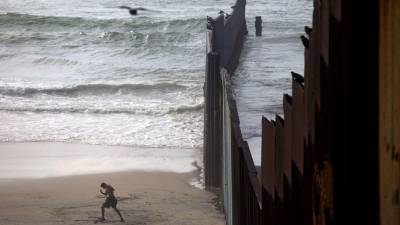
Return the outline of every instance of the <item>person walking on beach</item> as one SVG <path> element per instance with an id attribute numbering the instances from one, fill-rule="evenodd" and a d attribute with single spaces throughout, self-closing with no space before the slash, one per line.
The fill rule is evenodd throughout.
<path id="1" fill-rule="evenodd" d="M 114 195 L 114 188 L 110 185 L 107 184 L 103 182 L 100 186 L 106 191 L 102 192 L 104 191 L 100 189 L 100 193 L 106 196 L 106 200 L 103 204 L 101 208 L 102 212 L 101 210 L 102 214 L 101 221 L 104 221 L 105 219 L 104 215 L 105 211 L 105 208 L 109 208 L 112 207 L 120 217 L 122 223 L 124 220 L 122 216 L 120 211 L 117 208 L 117 200 L 115 196 Z"/>

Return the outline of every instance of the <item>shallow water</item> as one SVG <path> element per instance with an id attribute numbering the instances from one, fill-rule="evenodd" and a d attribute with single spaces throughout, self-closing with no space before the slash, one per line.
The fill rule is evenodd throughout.
<path id="1" fill-rule="evenodd" d="M 40 143 L 16 143 L 1 144 L 0 155 L 0 184 L 4 181 L 18 179 L 40 178 L 103 173 L 109 173 L 128 170 L 145 171 L 165 171 L 179 173 L 187 173 L 197 169 L 193 161 L 196 160 L 201 164 L 201 156 L 200 152 L 186 151 L 180 149 L 166 148 L 139 148 L 112 146 L 89 145 L 85 144 L 47 143 L 40 142 Z M 199 182 L 196 178 L 193 182 Z"/>
<path id="2" fill-rule="evenodd" d="M 304 65 L 304 48 L 300 40 L 300 35 L 304 34 L 304 26 L 311 26 L 312 12 L 312 1 L 308 0 L 272 0 L 270 1 L 248 1 L 247 8 L 247 22 L 249 33 L 245 41 L 239 65 L 233 78 L 234 88 L 241 123 L 240 124 L 244 137 L 248 142 L 255 164 L 261 165 L 261 119 L 263 115 L 269 119 L 275 119 L 275 114 L 283 116 L 283 93 L 291 94 L 291 70 L 303 75 Z M 262 16 L 263 24 L 262 37 L 255 37 L 255 16 Z"/>

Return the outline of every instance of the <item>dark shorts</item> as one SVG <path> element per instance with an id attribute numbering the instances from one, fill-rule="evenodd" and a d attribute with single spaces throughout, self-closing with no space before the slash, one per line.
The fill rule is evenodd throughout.
<path id="1" fill-rule="evenodd" d="M 116 208 L 117 203 L 117 199 L 114 197 L 107 197 L 105 202 L 103 203 L 102 207 L 107 208 L 111 208 L 109 207 Z"/>

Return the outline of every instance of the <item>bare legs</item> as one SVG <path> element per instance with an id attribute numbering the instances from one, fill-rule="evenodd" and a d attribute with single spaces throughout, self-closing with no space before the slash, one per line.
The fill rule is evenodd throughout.
<path id="1" fill-rule="evenodd" d="M 115 207 L 114 209 L 120 217 L 122 223 L 124 220 L 119 210 Z"/>
<path id="2" fill-rule="evenodd" d="M 104 207 L 101 207 L 102 216 L 101 219 L 102 220 L 104 221 L 105 219 L 104 215 L 105 211 Z"/>
<path id="3" fill-rule="evenodd" d="M 113 208 L 120 217 L 122 223 L 123 221 L 124 223 L 124 220 L 122 216 L 120 211 L 115 207 L 116 208 Z M 105 211 L 104 207 L 101 207 L 102 216 L 101 219 L 103 222 L 105 219 L 104 215 Z"/>

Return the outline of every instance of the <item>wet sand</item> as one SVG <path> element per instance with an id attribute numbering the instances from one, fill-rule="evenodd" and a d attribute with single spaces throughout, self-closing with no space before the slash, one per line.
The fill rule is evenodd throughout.
<path id="1" fill-rule="evenodd" d="M 0 182 L 0 225 L 17 225 L 21 224 L 40 225 L 94 224 L 101 214 L 100 208 L 105 199 L 100 197 L 99 186 L 101 182 L 109 183 L 116 189 L 115 193 L 118 199 L 118 207 L 125 219 L 124 223 L 120 222 L 116 213 L 111 209 L 106 209 L 106 220 L 103 224 L 159 225 L 163 224 L 186 225 L 221 225 L 225 224 L 224 216 L 216 208 L 213 202 L 214 195 L 201 189 L 193 187 L 190 183 L 198 176 L 197 172 L 185 173 L 155 172 L 146 172 L 135 171 L 131 172 L 122 172 L 87 175 L 81 175 L 39 179 L 29 179 Z"/>

